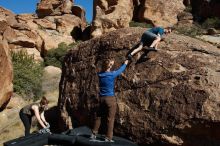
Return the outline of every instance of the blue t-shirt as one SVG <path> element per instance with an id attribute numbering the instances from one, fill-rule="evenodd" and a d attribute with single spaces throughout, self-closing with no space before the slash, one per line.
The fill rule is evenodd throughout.
<path id="1" fill-rule="evenodd" d="M 161 37 L 164 33 L 164 29 L 161 27 L 155 27 L 148 30 L 148 31 L 153 33 L 157 35 L 160 34 Z"/>
<path id="2" fill-rule="evenodd" d="M 98 73 L 99 81 L 99 86 L 100 90 L 99 94 L 101 97 L 106 96 L 114 96 L 114 86 L 115 78 L 121 74 L 125 69 L 126 68 L 126 64 L 123 64 L 118 70 L 110 72 L 100 72 Z"/>

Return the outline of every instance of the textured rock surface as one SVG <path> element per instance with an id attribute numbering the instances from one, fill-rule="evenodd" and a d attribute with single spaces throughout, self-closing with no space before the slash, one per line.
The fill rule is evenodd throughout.
<path id="1" fill-rule="evenodd" d="M 114 130 L 116 135 L 120 135 L 130 139 L 141 144 L 157 143 L 163 141 L 169 145 L 173 144 L 178 145 L 182 144 L 186 146 L 209 145 L 207 144 L 219 145 L 220 138 L 218 132 L 220 129 L 220 109 L 219 111 L 220 97 L 220 50 L 210 44 L 188 37 L 175 34 L 170 34 L 160 46 L 160 50 L 156 52 L 141 53 L 140 55 L 136 55 L 134 60 L 127 68 L 123 76 L 117 79 L 116 84 L 116 93 L 118 108 Z M 113 57 L 116 61 L 114 68 L 118 68 L 124 60 L 125 56 L 129 49 L 137 43 L 144 29 L 136 28 L 126 28 L 111 32 L 98 38 L 87 41 L 74 48 L 66 55 L 61 77 L 60 88 L 60 95 L 58 105 L 62 119 L 62 125 L 64 129 L 68 127 L 69 119 L 68 115 L 80 124 L 91 124 L 94 110 L 96 110 L 98 89 L 98 79 L 95 71 L 100 69 L 100 65 L 103 59 L 107 57 Z"/>
<path id="2" fill-rule="evenodd" d="M 177 15 L 184 10 L 185 7 L 183 3 L 183 0 L 143 0 L 136 4 L 139 4 L 138 9 L 136 13 L 137 16 L 134 16 L 137 20 L 142 21 L 146 21 L 146 20 L 154 24 L 154 25 L 165 26 L 165 27 L 168 26 L 176 24 L 178 20 L 177 19 Z"/>
<path id="3" fill-rule="evenodd" d="M 72 7 L 72 11 L 73 15 L 77 16 L 78 17 L 82 20 L 82 24 L 81 24 L 83 28 L 85 28 L 87 24 L 86 25 L 86 20 L 85 13 L 86 13 L 84 9 L 80 6 L 79 5 L 75 5 Z"/>
<path id="4" fill-rule="evenodd" d="M 117 1 L 109 0 L 94 0 L 94 4 L 93 7 L 94 11 L 93 15 L 92 30 L 91 35 L 92 37 L 96 37 L 101 35 L 107 32 L 117 29 L 127 27 L 129 26 L 129 22 L 132 20 L 133 14 L 133 1 L 131 0 L 115 0 Z"/>
<path id="5" fill-rule="evenodd" d="M 184 5 L 186 6 L 190 6 L 191 2 L 191 0 L 183 0 Z"/>
<path id="6" fill-rule="evenodd" d="M 216 45 L 220 45 L 220 34 L 218 35 L 206 35 L 196 36 L 199 38 L 207 42 L 209 42 Z"/>
<path id="7" fill-rule="evenodd" d="M 31 103 L 29 103 L 22 98 L 22 97 L 15 94 L 13 94 L 8 105 L 7 106 L 4 110 L 5 111 L 0 112 L 0 131 L 1 135 L 0 138 L 0 145 L 4 146 L 3 145 L 3 143 L 10 140 L 20 137 L 24 135 L 24 128 L 23 123 L 22 123 L 18 113 L 19 113 L 20 109 L 24 106 Z"/>
<path id="8" fill-rule="evenodd" d="M 10 95 L 12 91 L 12 68 L 9 54 L 9 50 L 16 51 L 22 50 L 26 50 L 28 54 L 34 56 L 35 60 L 40 61 L 44 60 L 40 56 L 49 50 L 55 48 L 57 48 L 59 43 L 64 42 L 67 44 L 69 44 L 75 41 L 75 38 L 73 38 L 72 34 L 75 30 L 75 28 L 79 29 L 82 31 L 86 25 L 85 14 L 84 10 L 77 7 L 73 7 L 73 3 L 72 0 L 56 1 L 50 1 L 42 0 L 43 4 L 44 2 L 48 5 L 44 5 L 46 10 L 47 11 L 51 5 L 53 8 L 53 14 L 60 12 L 59 16 L 47 16 L 49 15 L 53 15 L 39 10 L 39 15 L 43 15 L 45 18 L 40 18 L 33 14 L 23 14 L 17 15 L 10 11 L 4 8 L 0 7 L 0 43 L 1 47 L 0 54 L 0 60 L 1 65 L 0 69 L 2 73 L 0 79 L 0 107 L 3 107 L 10 98 Z M 77 15 L 72 14 L 73 10 Z M 39 7 L 44 6 L 40 4 L 38 4 Z M 73 9 L 78 9 L 75 12 Z"/>
<path id="9" fill-rule="evenodd" d="M 206 18 L 209 17 L 219 17 L 220 19 L 220 2 L 217 0 L 192 0 L 191 2 L 193 13 L 200 17 Z"/>
<path id="10" fill-rule="evenodd" d="M 73 4 L 73 0 L 42 0 L 38 3 L 36 12 L 38 16 L 38 17 L 42 17 L 54 15 L 71 14 L 72 11 L 71 11 Z"/>
<path id="11" fill-rule="evenodd" d="M 190 12 L 186 12 L 184 11 L 180 13 L 179 12 L 178 17 L 177 15 L 178 21 L 177 26 L 179 27 L 186 28 L 193 27 L 193 16 Z"/>
<path id="12" fill-rule="evenodd" d="M 71 1 L 71 6 L 66 6 L 70 8 L 71 14 L 66 14 L 63 11 L 60 15 L 56 16 L 48 16 L 45 14 L 44 18 L 39 18 L 33 14 L 24 14 L 16 15 L 11 12 L 10 11 L 0 7 L 0 23 L 2 27 L 0 29 L 0 33 L 7 41 L 11 50 L 16 51 L 23 49 L 23 50 L 27 50 L 28 54 L 33 54 L 36 60 L 42 61 L 41 55 L 53 48 L 57 48 L 59 43 L 66 42 L 64 43 L 69 44 L 79 39 L 72 35 L 79 30 L 82 32 L 86 26 L 85 14 L 84 10 L 77 7 L 73 7 Z M 42 1 L 42 3 L 46 2 L 48 5 L 45 5 L 46 8 L 49 5 L 53 6 L 56 1 Z M 63 6 L 70 2 L 67 1 L 63 1 Z M 60 7 L 61 5 L 61 1 L 59 1 Z M 72 14 L 73 10 L 76 14 Z M 61 7 L 58 9 L 61 11 Z"/>
<path id="13" fill-rule="evenodd" d="M 50 107 L 56 105 L 57 103 L 57 101 L 59 93 L 59 83 L 61 75 L 61 69 L 57 67 L 52 66 L 48 66 L 44 68 L 43 79 L 42 86 L 42 90 L 44 94 L 50 102 Z"/>
<path id="14" fill-rule="evenodd" d="M 1 73 L 0 78 L 0 111 L 5 108 L 5 107 L 9 101 L 11 97 L 13 90 L 13 86 L 12 82 L 13 78 L 12 65 L 10 56 L 9 52 L 9 48 L 6 40 L 0 40 L 0 75 Z"/>

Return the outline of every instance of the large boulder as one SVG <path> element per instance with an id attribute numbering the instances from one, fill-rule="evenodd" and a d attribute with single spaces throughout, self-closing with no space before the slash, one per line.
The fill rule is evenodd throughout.
<path id="1" fill-rule="evenodd" d="M 1 133 L 0 140 L 1 143 L 14 139 L 20 137 L 24 135 L 24 128 L 23 123 L 22 123 L 18 113 L 19 113 L 20 109 L 26 105 L 31 103 L 28 103 L 28 101 L 25 101 L 22 97 L 15 94 L 13 94 L 8 105 L 7 106 L 4 110 L 5 111 L 0 112 L 0 129 Z"/>
<path id="2" fill-rule="evenodd" d="M 4 109 L 9 101 L 12 95 L 13 90 L 13 86 L 12 82 L 13 78 L 13 73 L 12 64 L 9 51 L 9 48 L 6 40 L 4 39 L 2 40 L 1 38 L 0 43 L 0 70 L 1 74 L 0 79 L 0 111 Z"/>
<path id="3" fill-rule="evenodd" d="M 29 24 L 33 23 L 33 19 L 36 18 L 34 15 L 28 14 L 16 15 L 11 12 L 10 11 L 3 8 L 0 8 L 0 22 L 2 27 L 1 27 L 0 31 L 1 36 L 6 42 L 6 43 L 11 51 L 27 50 L 27 51 L 29 55 L 33 55 L 36 60 L 41 61 L 42 61 L 42 59 L 40 53 L 43 45 L 43 41 L 36 31 L 34 30 L 36 29 L 40 29 L 36 25 L 34 26 Z"/>
<path id="4" fill-rule="evenodd" d="M 217 0 L 191 0 L 192 10 L 194 14 L 198 17 L 206 18 L 209 17 L 219 17 L 220 19 L 220 2 Z"/>
<path id="5" fill-rule="evenodd" d="M 164 26 L 164 27 L 176 24 L 178 22 L 177 17 L 178 14 L 183 11 L 185 7 L 183 3 L 183 0 L 143 0 L 136 4 L 138 4 L 138 10 L 136 10 L 135 15 L 137 15 L 138 16 L 134 16 L 138 21 L 149 22 L 157 26 Z"/>
<path id="6" fill-rule="evenodd" d="M 37 49 L 38 50 L 43 54 L 49 50 L 55 48 L 57 48 L 59 43 L 65 42 L 65 43 L 69 44 L 75 41 L 75 40 L 72 35 L 76 27 L 82 31 L 84 28 L 84 20 L 77 16 L 69 14 L 65 14 L 61 16 L 47 16 L 43 18 L 38 18 L 25 16 L 25 15 L 17 17 L 19 18 L 17 19 L 21 21 L 19 22 L 26 23 L 28 26 L 32 30 L 28 33 L 33 35 L 28 35 L 29 39 L 33 39 L 35 41 L 35 45 Z M 23 34 L 27 35 L 28 30 L 27 32 L 23 31 Z"/>
<path id="7" fill-rule="evenodd" d="M 91 35 L 92 37 L 96 37 L 101 35 L 107 32 L 121 28 L 127 27 L 129 26 L 129 22 L 132 20 L 133 14 L 133 1 L 131 0 L 115 0 L 117 1 L 109 0 L 94 0 L 94 4 L 93 7 L 94 11 L 93 15 L 92 30 Z"/>
<path id="8" fill-rule="evenodd" d="M 17 23 L 17 22 L 15 18 L 15 14 L 8 10 L 4 8 L 0 7 L 0 27 L 1 25 L 0 30 L 0 34 L 1 34 L 6 30 L 8 26 L 15 24 L 13 23 Z"/>
<path id="9" fill-rule="evenodd" d="M 61 75 L 61 69 L 57 67 L 52 66 L 48 66 L 44 68 L 43 77 L 42 86 L 42 90 L 44 94 L 50 102 L 50 107 L 56 105 L 58 97 L 59 91 L 59 83 Z"/>
<path id="10" fill-rule="evenodd" d="M 80 18 L 82 22 L 81 26 L 83 27 L 81 28 L 85 28 L 87 24 L 85 23 L 87 23 L 86 20 L 85 14 L 86 14 L 85 10 L 83 9 L 84 8 L 78 5 L 74 5 L 72 8 L 72 11 L 73 15 L 74 15 Z"/>
<path id="11" fill-rule="evenodd" d="M 56 21 L 56 23 L 57 31 L 62 34 L 65 34 L 71 36 L 71 34 L 74 30 L 75 27 L 80 28 L 78 29 L 84 29 L 82 28 L 81 28 L 81 24 L 83 24 L 83 23 L 80 18 L 74 15 L 66 14 L 62 16 L 59 16 L 55 17 Z"/>
<path id="12" fill-rule="evenodd" d="M 49 1 L 45 0 L 42 0 L 38 7 L 45 6 L 46 8 L 53 7 L 53 14 L 46 14 L 40 18 L 35 14 L 22 14 L 16 15 L 8 10 L 0 7 L 0 22 L 1 26 L 0 31 L 0 36 L 7 40 L 10 50 L 15 51 L 23 50 L 27 50 L 29 55 L 34 55 L 34 58 L 39 61 L 43 61 L 41 55 L 45 55 L 48 50 L 55 48 L 57 48 L 59 43 L 65 42 L 66 44 L 70 44 L 76 40 L 80 40 L 82 37 L 82 33 L 86 26 L 85 11 L 81 7 L 77 6 L 73 6 L 72 0 L 66 0 L 62 1 L 58 0 Z M 50 16 L 54 14 L 56 16 Z M 58 11 L 60 13 L 58 16 Z"/>
<path id="13" fill-rule="evenodd" d="M 190 6 L 191 4 L 191 0 L 183 0 L 184 5 L 186 6 Z"/>
<path id="14" fill-rule="evenodd" d="M 115 134 L 128 138 L 140 144 L 146 145 L 163 141 L 171 145 L 182 145 L 189 146 L 206 145 L 211 143 L 218 146 L 220 138 L 218 132 L 219 131 L 220 117 L 219 99 L 220 95 L 220 66 L 219 62 L 220 58 L 220 50 L 212 45 L 190 37 L 175 34 L 171 34 L 159 46 L 160 50 L 156 52 L 147 52 L 143 51 L 134 57 L 134 61 L 129 64 L 124 74 L 116 80 L 115 87 L 118 109 L 116 117 L 114 130 Z M 126 55 L 132 46 L 136 45 L 145 29 L 135 28 L 124 28 L 106 34 L 100 37 L 82 43 L 73 49 L 65 56 L 60 84 L 60 93 L 58 105 L 60 112 L 61 119 L 60 124 L 63 130 L 69 126 L 69 119 L 73 119 L 73 123 L 78 122 L 78 124 L 87 124 L 91 126 L 93 122 L 93 116 L 97 106 L 98 96 L 98 83 L 97 70 L 100 70 L 100 65 L 104 58 L 114 58 L 116 63 L 114 69 L 118 68 L 125 59 Z"/>
<path id="15" fill-rule="evenodd" d="M 55 15 L 70 14 L 73 12 L 71 11 L 73 4 L 73 0 L 42 0 L 37 4 L 37 8 L 36 12 L 39 18 L 41 18 L 47 16 Z"/>

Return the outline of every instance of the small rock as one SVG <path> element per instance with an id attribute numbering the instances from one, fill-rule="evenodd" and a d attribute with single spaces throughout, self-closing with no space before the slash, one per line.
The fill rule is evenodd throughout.
<path id="1" fill-rule="evenodd" d="M 214 35 L 218 33 L 216 29 L 214 28 L 210 28 L 207 30 L 207 34 L 210 35 Z"/>

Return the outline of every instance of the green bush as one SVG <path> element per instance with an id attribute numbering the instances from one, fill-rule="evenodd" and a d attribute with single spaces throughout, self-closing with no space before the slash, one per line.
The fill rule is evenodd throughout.
<path id="1" fill-rule="evenodd" d="M 14 91 L 19 94 L 26 98 L 27 98 L 35 100 L 40 99 L 38 98 L 42 96 L 42 88 L 41 84 L 42 80 L 41 80 L 43 72 L 43 64 L 35 61 L 33 56 L 29 56 L 26 51 L 20 51 L 18 52 L 11 52 L 13 66 L 14 78 L 13 83 L 14 87 Z"/>
<path id="2" fill-rule="evenodd" d="M 205 28 L 220 28 L 220 19 L 216 17 L 212 18 L 208 18 L 202 23 L 202 27 Z"/>
<path id="3" fill-rule="evenodd" d="M 203 29 L 199 26 L 195 25 L 191 27 L 184 26 L 180 27 L 178 27 L 178 26 L 174 28 L 178 33 L 193 37 L 200 35 L 203 33 Z"/>
<path id="4" fill-rule="evenodd" d="M 131 27 L 138 27 L 149 28 L 154 27 L 150 24 L 138 22 L 132 21 L 129 23 L 130 28 Z"/>
<path id="5" fill-rule="evenodd" d="M 187 6 L 184 11 L 186 12 L 190 12 L 191 14 L 192 10 L 192 6 Z"/>
<path id="6" fill-rule="evenodd" d="M 62 66 L 62 64 L 64 57 L 68 50 L 69 50 L 79 43 L 80 42 L 75 42 L 77 43 L 73 43 L 69 45 L 68 45 L 64 43 L 60 43 L 58 46 L 58 48 L 52 49 L 47 52 L 45 57 L 44 58 L 44 62 L 45 66 L 55 66 L 61 68 Z"/>

